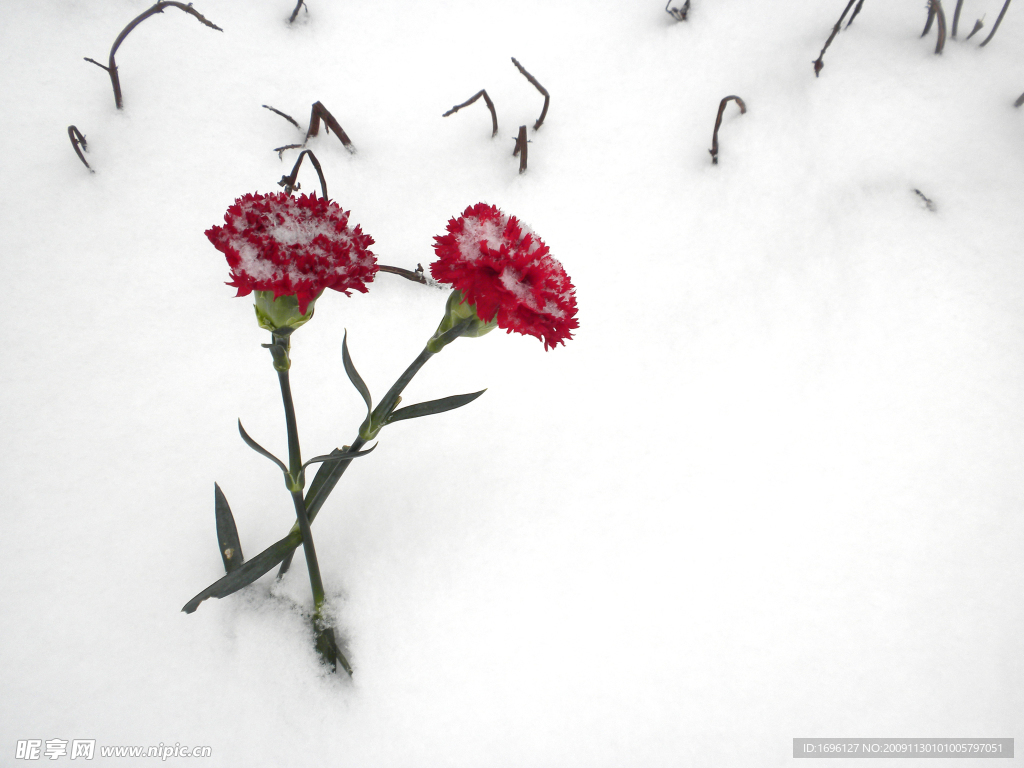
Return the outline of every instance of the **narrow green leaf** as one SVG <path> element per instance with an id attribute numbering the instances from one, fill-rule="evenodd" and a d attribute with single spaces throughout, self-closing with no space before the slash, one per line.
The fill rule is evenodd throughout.
<path id="1" fill-rule="evenodd" d="M 388 423 L 440 413 L 461 407 L 473 401 L 487 390 L 482 390 L 474 393 L 458 395 L 424 402 L 401 408 L 392 413 L 387 422 Z"/>
<path id="2" fill-rule="evenodd" d="M 301 544 L 302 536 L 298 530 L 292 532 L 250 560 L 246 561 L 237 568 L 192 598 L 181 610 L 186 613 L 193 613 L 202 602 L 211 597 L 222 598 L 231 594 L 254 582 L 275 567 L 292 551 Z"/>
<path id="3" fill-rule="evenodd" d="M 226 572 L 230 573 L 243 565 L 244 559 L 236 526 L 230 507 L 225 496 L 217 483 L 215 483 L 215 512 L 218 541 L 219 548 Z"/>
<path id="4" fill-rule="evenodd" d="M 364 456 L 372 452 L 377 446 L 376 445 L 364 451 L 345 451 L 340 453 L 340 455 L 336 454 L 337 449 L 328 455 L 323 455 L 312 458 L 307 461 L 301 466 L 304 470 L 309 464 L 333 461 L 339 459 L 352 459 Z"/>
<path id="5" fill-rule="evenodd" d="M 314 477 L 304 497 L 308 518 L 311 523 L 337 484 L 351 462 L 351 458 L 346 457 L 352 449 L 346 446 L 345 450 L 336 449 L 330 454 L 331 458 L 327 461 L 323 462 Z M 289 570 L 294 553 L 294 549 L 282 558 L 282 566 L 278 574 L 279 580 Z M 357 449 L 364 443 L 358 438 L 354 444 Z M 291 533 L 297 531 L 296 525 Z"/>
<path id="6" fill-rule="evenodd" d="M 372 439 L 387 422 L 388 418 L 397 406 L 401 394 L 412 379 L 425 364 L 435 353 L 425 347 L 413 362 L 392 386 L 374 410 L 368 420 L 367 430 L 360 428 L 360 436 L 364 439 Z M 458 326 L 460 333 L 466 328 L 465 322 Z"/>
<path id="7" fill-rule="evenodd" d="M 315 475 L 305 495 L 305 502 L 308 516 L 311 521 L 330 492 L 334 488 L 344 469 L 339 470 L 339 466 L 347 467 L 348 461 L 341 462 L 330 461 L 322 463 Z M 346 445 L 346 450 L 336 449 L 329 455 L 335 459 L 342 459 L 348 450 Z"/>
<path id="8" fill-rule="evenodd" d="M 372 399 L 368 388 L 356 369 L 350 355 L 347 345 L 347 329 L 343 339 L 343 362 L 345 370 L 350 380 L 362 397 L 367 407 L 367 418 L 372 410 Z"/>
<path id="9" fill-rule="evenodd" d="M 287 474 L 288 470 L 281 460 L 280 460 L 257 443 L 246 433 L 239 419 L 238 422 L 238 429 L 243 440 L 250 448 L 275 462 L 282 471 Z"/>

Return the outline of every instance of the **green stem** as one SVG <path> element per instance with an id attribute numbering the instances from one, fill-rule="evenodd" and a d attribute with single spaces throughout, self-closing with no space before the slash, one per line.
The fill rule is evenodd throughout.
<path id="1" fill-rule="evenodd" d="M 326 597 L 315 548 L 303 493 L 301 453 L 294 407 L 290 386 L 289 365 L 282 364 L 282 356 L 286 362 L 289 338 L 274 334 L 274 344 L 283 347 L 284 354 L 275 354 L 275 368 L 278 374 L 285 413 L 289 452 L 288 486 L 292 497 L 305 556 L 314 603 L 313 624 L 316 639 L 315 644 L 320 655 L 334 667 L 340 662 L 351 677 L 352 668 L 337 646 L 332 628 L 325 626 L 322 615 Z"/>
<path id="2" fill-rule="evenodd" d="M 325 593 L 311 534 L 310 524 L 301 491 L 292 491 L 292 496 L 300 531 L 302 535 L 302 542 L 309 573 L 310 582 L 314 599 L 315 611 L 315 618 L 319 618 L 325 599 Z"/>
<path id="3" fill-rule="evenodd" d="M 383 399 L 372 412 L 369 422 L 370 433 L 366 435 L 366 439 L 372 439 L 385 424 L 387 419 L 395 409 L 402 393 L 414 377 L 430 358 L 436 353 L 425 347 L 414 361 L 391 387 Z"/>
<path id="4" fill-rule="evenodd" d="M 353 442 L 349 450 L 357 451 L 382 428 L 387 418 L 397 405 L 400 395 L 427 361 L 439 351 L 431 351 L 428 344 L 388 391 L 384 398 L 373 411 L 368 421 L 369 431 L 365 437 L 361 433 Z M 312 521 L 321 507 L 352 460 L 348 459 L 337 463 L 337 467 L 328 467 L 329 462 L 325 462 L 321 471 L 330 471 L 330 478 L 318 492 L 309 507 L 309 520 Z M 295 548 L 285 555 L 276 578 L 281 579 L 290 568 Z M 450 338 L 446 339 L 446 344 L 456 337 L 468 326 L 464 321 L 459 326 L 448 331 Z"/>
<path id="5" fill-rule="evenodd" d="M 332 468 L 329 480 L 309 503 L 307 507 L 308 519 L 312 523 L 327 497 L 346 470 L 353 459 L 347 459 L 338 462 L 336 467 Z M 284 557 L 276 579 L 281 579 L 289 570 L 296 548 L 292 548 Z M 351 452 L 358 451 L 365 443 L 362 438 L 357 437 L 350 447 Z M 298 530 L 297 523 L 292 530 Z"/>

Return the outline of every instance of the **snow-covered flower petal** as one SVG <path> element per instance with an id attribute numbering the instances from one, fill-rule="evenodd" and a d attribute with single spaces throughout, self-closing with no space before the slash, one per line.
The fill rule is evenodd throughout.
<path id="1" fill-rule="evenodd" d="M 225 225 L 212 227 L 204 233 L 217 249 L 224 253 L 231 271 L 232 280 L 228 284 L 238 289 L 237 296 L 245 296 L 255 290 L 273 292 L 274 297 L 296 296 L 301 314 L 327 287 L 349 295 L 352 289 L 365 293 L 377 270 L 376 259 L 368 247 L 375 242 L 356 225 L 353 229 L 348 226 L 349 213 L 332 201 L 312 195 L 292 196 L 282 193 L 247 194 L 235 201 L 225 214 Z"/>
<path id="2" fill-rule="evenodd" d="M 480 203 L 468 207 L 460 218 L 448 221 L 447 234 L 435 237 L 435 252 L 438 258 L 431 266 L 431 274 L 436 280 L 450 284 L 464 295 L 466 301 L 476 306 L 477 315 L 484 321 L 497 320 L 498 327 L 543 339 L 546 348 L 550 348 L 572 337 L 571 331 L 578 327 L 575 289 L 561 264 L 549 254 L 549 249 L 539 237 L 514 217 L 506 215 L 493 205 Z"/>

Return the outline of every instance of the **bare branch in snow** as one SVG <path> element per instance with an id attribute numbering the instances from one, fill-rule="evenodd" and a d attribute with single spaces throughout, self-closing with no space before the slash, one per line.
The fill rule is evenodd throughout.
<path id="1" fill-rule="evenodd" d="M 857 0 L 850 0 L 834 27 L 819 55 L 818 59 L 813 62 L 814 71 L 817 78 L 824 65 L 823 60 L 824 54 L 834 38 L 840 30 L 843 20 L 850 9 Z"/>
<path id="2" fill-rule="evenodd" d="M 541 126 L 546 116 L 549 107 L 550 97 L 548 91 L 512 56 L 512 62 L 530 83 L 534 85 L 537 89 L 544 97 L 544 103 L 542 111 L 539 117 L 532 128 L 536 131 Z"/>
<path id="3" fill-rule="evenodd" d="M 687 20 L 687 16 L 690 8 L 690 0 L 686 0 L 681 8 L 670 8 L 672 0 L 668 0 L 666 4 L 665 11 L 678 21 L 683 21 Z"/>
<path id="4" fill-rule="evenodd" d="M 335 118 L 319 100 L 312 105 L 310 122 L 303 145 L 307 142 L 310 137 L 318 135 L 321 121 L 325 123 L 325 130 L 329 133 L 333 130 L 345 148 L 351 153 L 355 153 L 355 148 L 348 136 Z"/>
<path id="5" fill-rule="evenodd" d="M 519 173 L 521 174 L 525 172 L 527 168 L 527 156 L 528 152 L 527 147 L 528 142 L 527 137 L 527 130 L 525 125 L 520 126 L 514 149 L 513 156 L 519 156 L 520 160 L 520 164 Z"/>
<path id="6" fill-rule="evenodd" d="M 267 109 L 275 113 L 284 118 L 293 124 L 297 129 L 301 130 L 300 126 L 295 119 L 279 110 L 273 107 L 263 104 L 262 107 Z"/>
<path id="7" fill-rule="evenodd" d="M 73 125 L 69 125 L 67 131 L 73 147 L 76 153 L 85 166 L 89 169 L 91 174 L 95 172 L 84 157 L 83 150 L 87 150 L 87 142 L 85 136 Z"/>
<path id="8" fill-rule="evenodd" d="M 461 104 L 456 105 L 442 115 L 444 118 L 455 113 L 461 109 L 470 105 L 475 102 L 482 96 L 488 109 L 489 109 L 492 119 L 492 139 L 498 132 L 498 123 L 493 102 L 488 95 L 485 89 L 482 89 L 467 101 Z"/>
<path id="9" fill-rule="evenodd" d="M 307 154 L 315 169 L 321 184 L 322 197 L 326 200 L 328 196 L 326 182 L 319 162 L 314 154 L 311 150 L 306 149 L 300 153 L 290 175 L 285 176 L 278 182 L 279 186 L 284 187 L 286 194 L 291 195 L 294 190 L 301 188 L 297 181 L 297 177 L 303 159 Z"/>
<path id="10" fill-rule="evenodd" d="M 991 31 L 986 39 L 981 43 L 979 47 L 983 47 L 988 44 L 998 29 L 1011 1 L 1009 0 L 1005 0 L 1004 4 Z"/>
<path id="11" fill-rule="evenodd" d="M 718 134 L 724 111 L 728 102 L 731 100 L 735 101 L 740 109 L 740 114 L 745 114 L 746 108 L 744 101 L 739 97 L 734 95 L 730 95 L 721 100 L 717 115 L 713 133 L 712 147 L 709 151 L 712 157 L 713 164 L 718 164 Z"/>
<path id="12" fill-rule="evenodd" d="M 105 67 L 92 59 L 86 58 L 85 60 L 96 64 L 107 71 L 111 79 L 117 109 L 123 109 L 123 102 L 121 88 L 115 58 L 116 52 L 129 33 L 145 19 L 158 13 L 162 13 L 166 7 L 175 7 L 196 18 L 205 25 L 218 31 L 224 31 L 220 27 L 210 21 L 192 7 L 191 3 L 187 5 L 173 0 L 161 0 L 131 21 L 117 37 L 110 51 L 108 66 Z"/>

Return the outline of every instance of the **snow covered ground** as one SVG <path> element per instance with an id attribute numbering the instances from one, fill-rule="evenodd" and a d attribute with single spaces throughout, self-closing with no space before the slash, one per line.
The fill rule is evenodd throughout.
<path id="1" fill-rule="evenodd" d="M 95 739 L 98 745 L 211 745 L 210 766 L 788 766 L 795 736 L 1024 737 L 1024 215 L 1024 110 L 1012 106 L 1024 87 L 1024 9 L 1011 7 L 989 46 L 978 48 L 1003 3 L 965 0 L 959 38 L 936 57 L 921 2 L 871 0 L 828 50 L 819 79 L 810 66 L 846 2 L 695 0 L 688 22 L 676 23 L 657 1 L 392 3 L 314 0 L 289 27 L 289 0 L 195 0 L 221 34 L 174 9 L 141 23 L 117 53 L 126 108 L 116 111 L 107 74 L 82 58 L 105 60 L 113 39 L 149 0 L 41 0 L 0 4 L 2 337 L 0 763 L 12 764 L 19 739 Z M 352 467 L 314 525 L 322 570 L 355 671 L 354 680 L 322 672 L 301 610 L 311 605 L 302 557 L 281 586 L 270 579 L 184 616 L 179 607 L 223 572 L 214 537 L 213 481 L 225 489 L 250 558 L 286 532 L 295 518 L 278 472 L 239 440 L 235 419 L 272 451 L 286 452 L 278 386 L 248 299 L 234 299 L 224 260 L 202 235 L 243 192 L 272 192 L 295 158 L 270 151 L 303 135 L 262 103 L 305 121 L 318 99 L 337 117 L 359 151 L 351 156 L 332 134 L 311 139 L 334 197 L 373 238 L 381 262 L 410 268 L 431 262 L 433 236 L 469 204 L 484 200 L 530 223 L 574 279 L 580 308 L 577 338 L 549 353 L 534 339 L 497 333 L 452 344 L 415 379 L 408 402 L 489 388 L 465 409 L 389 427 L 375 453 Z M 292 380 L 304 450 L 309 457 L 352 440 L 364 411 L 341 366 L 341 337 L 377 398 L 420 350 L 440 319 L 446 294 L 382 273 L 367 295 L 326 295 L 294 340 Z M 512 138 L 538 117 L 543 99 L 509 61 L 513 55 L 551 92 L 550 113 L 530 139 L 528 172 L 519 176 Z M 739 94 L 749 111 L 725 110 L 717 167 L 707 154 L 719 99 Z M 493 141 L 484 104 L 440 117 L 483 87 L 495 102 L 500 129 Z M 87 136 L 91 175 L 74 155 L 65 130 L 72 123 Z M 968 43 L 962 39 L 982 14 L 987 28 Z M 317 189 L 316 175 L 302 168 L 303 191 Z"/>

